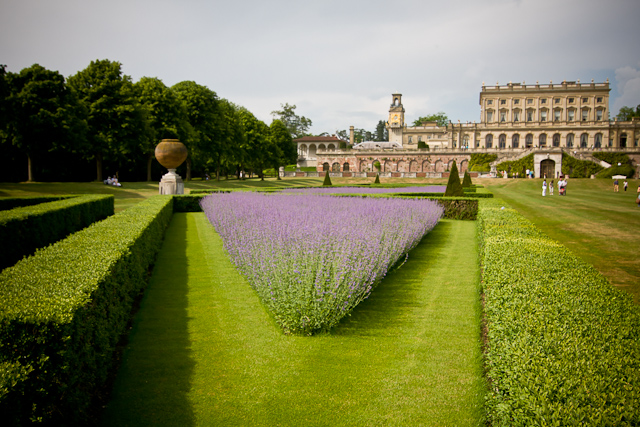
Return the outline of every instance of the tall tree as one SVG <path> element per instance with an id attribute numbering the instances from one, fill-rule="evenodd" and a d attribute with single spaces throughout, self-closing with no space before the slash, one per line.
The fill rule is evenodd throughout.
<path id="1" fill-rule="evenodd" d="M 56 150 L 64 150 L 73 151 L 83 138 L 86 131 L 86 123 L 77 101 L 67 87 L 63 76 L 56 71 L 48 70 L 37 64 L 16 73 L 8 73 L 6 82 L 8 95 L 5 99 L 5 107 L 6 135 L 5 139 L 10 142 L 27 156 L 28 181 L 35 181 L 35 158 Z"/>
<path id="2" fill-rule="evenodd" d="M 88 112 L 88 134 L 87 138 L 88 146 L 85 155 L 87 159 L 96 159 L 96 180 L 103 181 L 103 160 L 108 159 L 117 168 L 124 163 L 130 161 L 138 150 L 141 143 L 147 136 L 147 129 L 143 111 L 137 101 L 131 77 L 122 74 L 120 62 L 107 60 L 97 60 L 91 62 L 87 68 L 70 77 L 68 83 Z"/>
<path id="3" fill-rule="evenodd" d="M 189 156 L 187 160 L 187 180 L 191 179 L 191 168 L 205 169 L 222 150 L 224 119 L 217 94 L 205 86 L 200 85 L 192 81 L 182 81 L 171 88 L 177 98 L 183 105 L 186 111 L 187 118 L 194 132 L 185 142 L 189 150 Z"/>
<path id="4" fill-rule="evenodd" d="M 281 120 L 285 125 L 294 139 L 307 135 L 309 129 L 312 125 L 312 120 L 303 116 L 299 116 L 295 113 L 296 105 L 290 105 L 286 103 L 281 105 L 282 110 L 271 111 L 271 115 L 275 118 Z"/>
<path id="5" fill-rule="evenodd" d="M 147 158 L 147 181 L 151 181 L 151 170 L 156 146 L 161 139 L 173 139 L 188 140 L 191 131 L 184 105 L 178 99 L 175 93 L 158 78 L 143 77 L 134 84 L 138 101 L 143 109 L 145 118 L 148 125 L 146 137 L 141 140 L 141 149 Z"/>
<path id="6" fill-rule="evenodd" d="M 244 108 L 239 111 L 240 120 L 244 130 L 246 141 L 247 165 L 253 170 L 257 172 L 259 177 L 264 181 L 264 175 L 263 171 L 265 167 L 271 163 L 271 159 L 275 157 L 273 146 L 270 144 L 269 127 L 263 122 L 259 120 L 250 112 Z"/>
<path id="7" fill-rule="evenodd" d="M 640 105 L 638 105 L 634 111 L 632 107 L 625 106 L 620 108 L 618 115 L 616 116 L 617 120 L 622 121 L 628 121 L 632 120 L 633 117 L 640 117 Z"/>
<path id="8" fill-rule="evenodd" d="M 421 117 L 420 117 L 413 122 L 413 126 L 422 126 L 426 122 L 437 122 L 437 126 L 441 127 L 445 127 L 449 123 L 449 119 L 445 112 L 440 112 L 433 114 Z"/>
<path id="9" fill-rule="evenodd" d="M 388 141 L 388 131 L 386 128 L 385 121 L 380 119 L 376 127 L 375 140 L 378 141 Z"/>
<path id="10" fill-rule="evenodd" d="M 270 141 L 274 155 L 272 157 L 272 165 L 276 171 L 277 179 L 280 180 L 279 169 L 280 166 L 284 166 L 296 162 L 297 154 L 296 146 L 285 124 L 280 120 L 277 119 L 272 121 L 269 131 Z"/>

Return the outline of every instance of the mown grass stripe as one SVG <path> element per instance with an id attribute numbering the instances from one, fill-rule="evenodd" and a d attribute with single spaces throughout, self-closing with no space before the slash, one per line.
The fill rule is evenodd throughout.
<path id="1" fill-rule="evenodd" d="M 291 425 L 481 425 L 484 389 L 479 340 L 478 269 L 474 222 L 442 221 L 411 254 L 408 262 L 388 275 L 370 297 L 329 334 L 310 337 L 284 336 L 260 304 L 258 297 L 229 261 L 220 239 L 201 213 L 175 215 L 164 247 L 175 246 L 168 258 L 164 249 L 132 332 L 130 344 L 105 419 L 105 425 Z M 178 308 L 164 314 L 173 303 Z M 173 327 L 163 336 L 170 323 Z M 165 378 L 149 378 L 155 374 Z"/>

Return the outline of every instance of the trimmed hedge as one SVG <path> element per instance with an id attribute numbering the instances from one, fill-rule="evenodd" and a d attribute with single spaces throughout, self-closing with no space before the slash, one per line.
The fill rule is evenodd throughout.
<path id="1" fill-rule="evenodd" d="M 150 269 L 161 246 L 165 230 L 173 215 L 173 197 L 155 196 L 70 236 L 0 272 L 0 408 L 4 425 L 22 425 L 32 422 L 40 422 L 52 425 L 83 425 L 89 423 L 93 410 L 94 399 L 104 385 L 114 365 L 116 346 L 120 338 L 126 331 L 134 300 L 145 287 Z"/>
<path id="2" fill-rule="evenodd" d="M 0 211 L 13 209 L 19 207 L 30 206 L 69 198 L 77 196 L 68 195 L 70 196 L 38 196 L 16 197 L 6 197 L 0 198 Z"/>
<path id="3" fill-rule="evenodd" d="M 480 239 L 486 339 L 485 358 L 490 390 L 485 401 L 489 424 L 493 426 L 569 425 L 636 426 L 640 424 L 640 307 L 634 305 L 630 295 L 615 288 L 594 268 L 572 254 L 563 246 L 547 237 L 529 221 L 499 200 L 482 201 L 478 217 Z"/>
<path id="4" fill-rule="evenodd" d="M 195 194 L 191 194 L 183 195 L 177 195 L 173 197 L 173 212 L 201 212 L 202 210 L 200 203 L 203 197 L 212 193 L 199 193 Z"/>
<path id="5" fill-rule="evenodd" d="M 14 264 L 25 256 L 33 254 L 38 249 L 62 239 L 68 235 L 82 229 L 95 222 L 114 214 L 114 195 L 84 195 L 35 205 L 22 207 L 0 212 L 0 264 L 0 270 Z"/>
<path id="6" fill-rule="evenodd" d="M 563 152 L 562 157 L 562 175 L 568 175 L 573 178 L 588 178 L 592 175 L 596 174 L 604 169 L 603 167 L 589 160 L 580 160 Z"/>

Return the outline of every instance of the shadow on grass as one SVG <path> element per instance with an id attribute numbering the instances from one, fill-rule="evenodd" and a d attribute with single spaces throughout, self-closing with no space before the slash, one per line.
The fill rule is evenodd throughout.
<path id="1" fill-rule="evenodd" d="M 151 280 L 133 324 L 123 361 L 115 382 L 110 400 L 102 419 L 102 426 L 137 426 L 160 425 L 191 426 L 196 422 L 189 398 L 193 372 L 195 364 L 191 356 L 188 326 L 187 235 L 187 218 L 185 214 L 175 214 L 167 231 L 164 242 L 156 263 Z"/>
<path id="2" fill-rule="evenodd" d="M 451 223 L 441 221 L 409 254 L 407 262 L 402 265 L 391 270 L 372 292 L 368 299 L 363 301 L 331 331 L 331 335 L 357 335 L 361 336 L 376 335 L 388 335 L 393 334 L 407 325 L 414 323 L 415 319 L 411 314 L 413 309 L 420 306 L 417 300 L 421 285 L 431 263 L 437 262 L 436 253 L 447 244 L 447 240 L 451 227 Z"/>

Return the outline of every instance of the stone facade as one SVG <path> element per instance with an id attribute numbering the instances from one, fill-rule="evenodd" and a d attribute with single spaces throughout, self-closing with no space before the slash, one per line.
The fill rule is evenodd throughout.
<path id="1" fill-rule="evenodd" d="M 379 163 L 379 172 L 400 173 L 445 173 L 455 159 L 462 174 L 466 170 L 471 153 L 490 153 L 498 155 L 498 161 L 513 160 L 534 152 L 536 178 L 553 169 L 555 176 L 561 169 L 562 151 L 576 157 L 589 158 L 594 151 L 627 152 L 634 161 L 636 154 L 640 155 L 640 119 L 627 122 L 610 121 L 609 102 L 609 80 L 604 83 L 592 83 L 569 82 L 542 84 L 509 83 L 505 85 L 488 86 L 483 83 L 480 95 L 481 119 L 478 123 L 450 123 L 445 127 L 438 127 L 436 122 L 424 123 L 420 126 L 409 127 L 404 123 L 405 113 L 401 94 L 393 93 L 389 112 L 389 120 L 386 124 L 390 142 L 400 143 L 401 149 L 383 149 L 375 151 L 340 150 L 340 139 L 333 137 L 318 137 L 324 140 L 297 139 L 299 157 L 298 166 L 315 166 L 319 172 L 328 169 L 332 172 L 374 172 Z M 428 151 L 418 150 L 420 140 L 428 145 Z"/>

